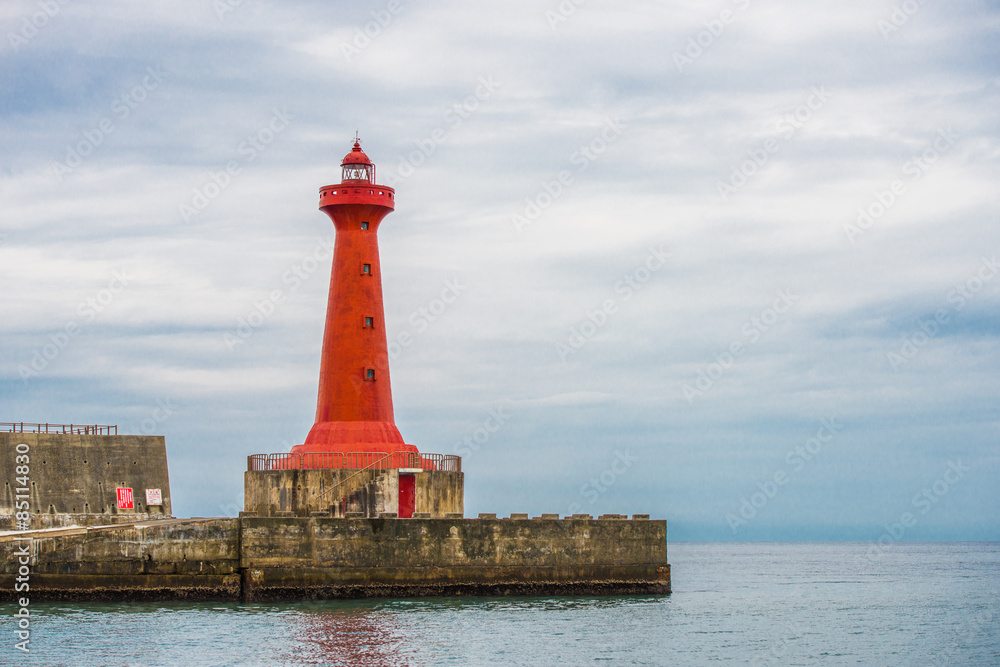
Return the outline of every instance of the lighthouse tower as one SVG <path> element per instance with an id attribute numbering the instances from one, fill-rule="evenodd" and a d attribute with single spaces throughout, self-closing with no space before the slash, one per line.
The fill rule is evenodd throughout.
<path id="1" fill-rule="evenodd" d="M 332 452 L 371 453 L 418 452 L 416 446 L 405 444 L 394 421 L 377 236 L 379 226 L 384 217 L 394 210 L 394 188 L 376 184 L 374 166 L 356 139 L 352 149 L 342 160 L 342 182 L 320 188 L 319 208 L 331 218 L 336 230 L 335 245 L 320 369 L 317 406 L 315 422 L 303 444 L 292 448 L 292 453 L 303 454 Z"/>
<path id="2" fill-rule="evenodd" d="M 376 183 L 375 168 L 356 138 L 352 150 L 342 159 L 342 182 L 320 188 L 319 208 L 332 219 L 336 233 L 320 369 L 316 416 L 305 442 L 284 453 L 250 455 L 244 479 L 244 511 L 261 517 L 294 516 L 329 516 L 333 518 L 444 517 L 464 512 L 464 477 L 459 456 L 421 452 L 403 440 L 394 422 L 377 234 L 381 221 L 394 210 L 394 189 Z"/>

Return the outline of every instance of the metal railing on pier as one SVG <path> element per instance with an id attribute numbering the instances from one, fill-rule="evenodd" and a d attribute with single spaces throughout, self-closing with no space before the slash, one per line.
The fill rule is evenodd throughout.
<path id="1" fill-rule="evenodd" d="M 0 422 L 0 432 L 25 433 L 66 434 L 101 435 L 118 435 L 118 425 L 90 425 L 68 424 L 40 423 L 14 422 Z"/>

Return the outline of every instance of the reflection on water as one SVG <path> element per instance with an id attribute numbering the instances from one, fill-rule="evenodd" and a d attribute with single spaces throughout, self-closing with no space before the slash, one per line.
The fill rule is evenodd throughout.
<path id="1" fill-rule="evenodd" d="M 558 612 L 564 612 L 563 622 L 573 623 L 576 613 L 585 610 L 609 610 L 670 600 L 664 596 L 629 598 L 540 598 L 522 597 L 501 599 L 472 597 L 434 598 L 399 600 L 330 601 L 279 605 L 281 609 L 295 610 L 295 619 L 291 622 L 289 643 L 278 659 L 293 664 L 354 665 L 382 666 L 408 664 L 415 660 L 433 660 L 461 653 L 463 639 L 482 631 L 482 623 L 494 614 L 509 615 L 535 628 L 538 621 L 559 622 Z M 443 616 L 454 619 L 450 631 L 429 638 L 427 627 L 437 625 Z M 422 646 L 418 655 L 414 655 L 414 640 L 418 635 Z"/>
<path id="2" fill-rule="evenodd" d="M 378 667 L 405 663 L 400 651 L 405 641 L 398 624 L 394 624 L 392 617 L 371 604 L 342 602 L 330 609 L 331 603 L 304 606 L 299 608 L 300 613 L 290 640 L 292 644 L 287 659 L 301 664 L 368 665 Z"/>
<path id="3" fill-rule="evenodd" d="M 508 617 L 528 628 L 536 628 L 543 623 L 575 623 L 577 614 L 584 610 L 599 611 L 626 610 L 630 607 L 670 602 L 667 596 L 644 597 L 554 598 L 527 597 L 497 598 L 466 597 L 393 600 L 328 601 L 277 605 L 280 609 L 294 610 L 295 616 L 290 625 L 289 642 L 277 659 L 288 664 L 361 665 L 382 666 L 433 662 L 447 658 L 454 661 L 464 654 L 462 642 L 482 632 L 484 624 L 497 615 Z M 435 635 L 427 631 L 446 617 L 453 619 L 449 631 Z M 557 630 L 555 636 L 566 634 Z"/>

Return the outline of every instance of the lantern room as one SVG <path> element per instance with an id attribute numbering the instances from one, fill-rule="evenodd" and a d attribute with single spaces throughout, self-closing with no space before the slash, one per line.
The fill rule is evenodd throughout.
<path id="1" fill-rule="evenodd" d="M 357 138 L 350 153 L 346 155 L 342 163 L 342 182 L 346 183 L 350 182 L 371 184 L 375 184 L 375 166 L 371 162 L 367 155 L 361 150 L 359 141 Z"/>

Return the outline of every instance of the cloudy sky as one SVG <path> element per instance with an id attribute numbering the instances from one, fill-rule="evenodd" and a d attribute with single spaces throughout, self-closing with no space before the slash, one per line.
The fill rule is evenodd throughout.
<path id="1" fill-rule="evenodd" d="M 824 1 L 613 2 L 609 0 L 330 3 L 229 0 L 158 3 L 10 0 L 1 4 L 0 151 L 0 421 L 118 423 L 121 432 L 166 435 L 175 515 L 236 514 L 247 454 L 284 451 L 303 440 L 313 419 L 333 228 L 317 207 L 317 188 L 340 180 L 339 164 L 357 130 L 382 182 L 397 188 L 397 208 L 379 230 L 396 421 L 405 439 L 427 452 L 463 454 L 467 512 L 647 513 L 670 521 L 670 539 L 999 539 L 1000 193 L 1000 10 L 990 2 Z"/>

